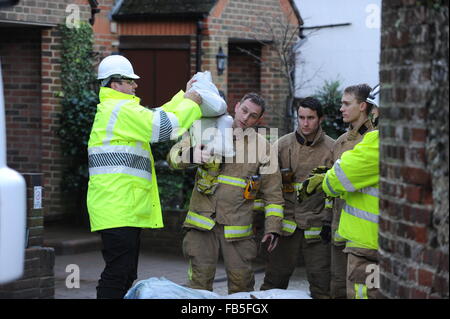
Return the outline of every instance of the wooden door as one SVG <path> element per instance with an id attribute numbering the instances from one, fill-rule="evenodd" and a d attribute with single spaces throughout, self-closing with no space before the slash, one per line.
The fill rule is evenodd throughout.
<path id="1" fill-rule="evenodd" d="M 141 104 L 150 107 L 158 107 L 168 101 L 180 90 L 185 90 L 187 82 L 190 76 L 190 67 L 189 50 L 145 49 L 127 49 L 120 52 L 132 62 L 135 73 L 141 77 L 137 82 L 138 86 L 136 90 L 136 95 L 141 98 Z"/>

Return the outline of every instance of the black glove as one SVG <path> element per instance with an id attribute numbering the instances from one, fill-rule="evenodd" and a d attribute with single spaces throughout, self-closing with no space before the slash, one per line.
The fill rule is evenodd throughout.
<path id="1" fill-rule="evenodd" d="M 324 172 L 323 174 L 316 174 L 312 175 L 307 179 L 301 183 L 300 187 L 297 191 L 297 199 L 299 203 L 300 203 L 307 199 L 318 191 L 323 189 L 322 188 L 322 183 L 325 176 Z"/>
<path id="2" fill-rule="evenodd" d="M 327 225 L 323 225 L 320 234 L 321 239 L 324 244 L 328 244 L 331 240 L 331 226 Z"/>

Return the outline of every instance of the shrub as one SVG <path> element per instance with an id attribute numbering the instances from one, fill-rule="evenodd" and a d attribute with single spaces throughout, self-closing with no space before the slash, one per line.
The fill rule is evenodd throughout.
<path id="1" fill-rule="evenodd" d="M 316 91 L 314 97 L 318 99 L 322 104 L 325 117 L 322 127 L 326 133 L 326 134 L 335 139 L 342 135 L 346 130 L 347 124 L 343 122 L 341 113 L 339 110 L 341 106 L 342 92 L 340 88 L 340 82 L 336 80 L 337 81 L 325 81 L 324 86 Z"/>
<path id="2" fill-rule="evenodd" d="M 63 191 L 78 191 L 87 187 L 88 176 L 87 145 L 98 102 L 98 97 L 96 93 L 96 79 L 93 66 L 93 34 L 91 26 L 86 23 L 81 23 L 79 28 L 69 28 L 62 24 L 59 28 L 61 35 L 61 79 L 62 91 L 57 94 L 61 97 L 62 111 L 59 116 L 60 124 L 58 135 L 61 140 L 62 153 L 66 160 L 66 167 L 63 173 L 62 187 Z"/>

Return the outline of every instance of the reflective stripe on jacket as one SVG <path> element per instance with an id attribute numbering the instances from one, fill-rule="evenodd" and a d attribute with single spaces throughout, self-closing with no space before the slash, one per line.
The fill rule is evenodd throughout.
<path id="1" fill-rule="evenodd" d="M 155 228 L 163 227 L 157 183 L 150 143 L 164 141 L 177 137 L 189 128 L 194 121 L 201 117 L 200 107 L 190 99 L 184 99 L 182 90 L 162 107 L 150 110 L 140 105 L 140 99 L 135 96 L 119 92 L 109 88 L 102 87 L 99 94 L 100 102 L 97 107 L 97 111 L 88 143 L 89 167 L 90 178 L 88 188 L 87 203 L 92 231 L 127 226 L 132 227 Z"/>
<path id="2" fill-rule="evenodd" d="M 353 149 L 357 144 L 361 142 L 364 136 L 369 132 L 375 130 L 370 120 L 366 120 L 365 122 L 360 125 L 355 127 L 351 126 L 350 130 L 341 135 L 336 141 L 333 150 L 333 162 L 335 162 L 341 158 L 342 154 L 346 151 Z M 341 213 L 344 203 L 342 199 L 338 198 L 334 198 L 332 206 L 333 215 L 332 218 L 332 232 L 336 232 L 338 228 Z M 333 243 L 338 246 L 344 245 L 346 241 L 341 236 L 340 238 L 335 236 L 333 239 Z"/>
<path id="3" fill-rule="evenodd" d="M 324 191 L 329 195 L 335 197 L 339 196 L 346 201 L 342 211 L 338 231 L 341 236 L 352 242 L 352 246 L 368 249 L 378 249 L 379 189 L 379 141 L 378 130 L 366 134 L 362 141 L 352 150 L 343 153 L 341 159 L 336 162 L 331 170 L 327 172 L 322 185 Z"/>

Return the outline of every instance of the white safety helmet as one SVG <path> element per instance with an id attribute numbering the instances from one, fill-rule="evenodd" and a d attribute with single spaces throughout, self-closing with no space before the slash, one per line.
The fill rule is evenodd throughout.
<path id="1" fill-rule="evenodd" d="M 378 83 L 372 90 L 366 100 L 366 102 L 370 103 L 376 107 L 378 108 L 379 106 L 379 100 L 380 86 Z"/>
<path id="2" fill-rule="evenodd" d="M 127 78 L 134 79 L 139 79 L 140 77 L 134 73 L 132 65 L 128 59 L 123 56 L 119 55 L 111 55 L 104 58 L 100 63 L 98 69 L 98 75 L 97 79 L 101 80 L 106 79 L 113 75 L 120 75 Z"/>

